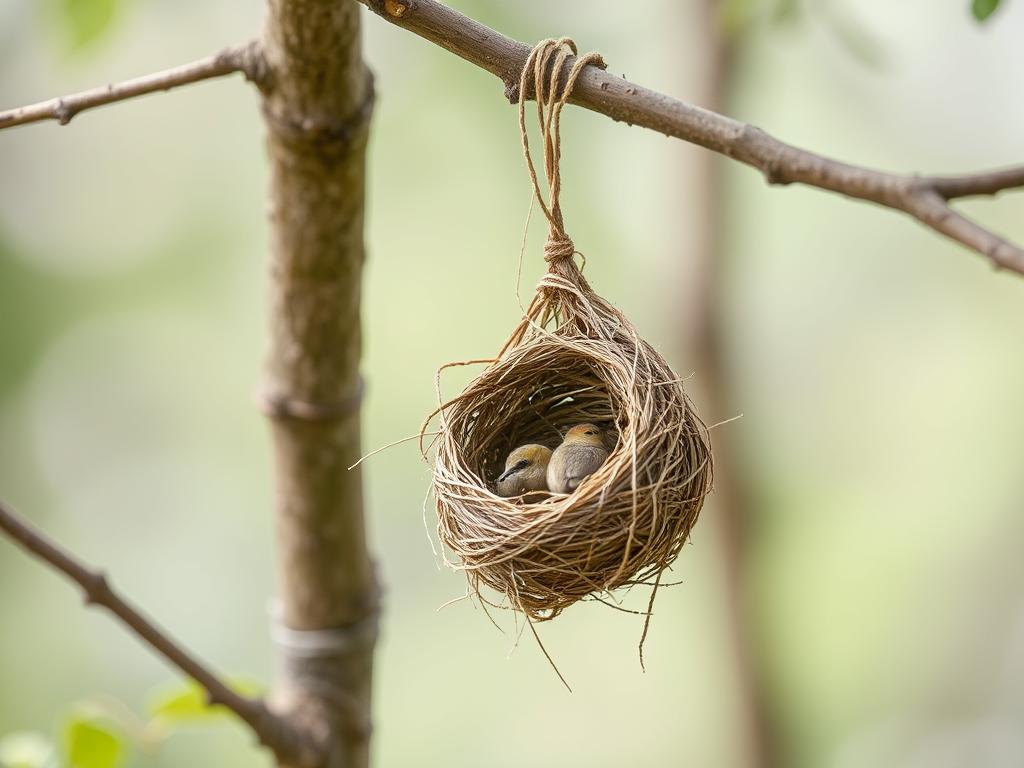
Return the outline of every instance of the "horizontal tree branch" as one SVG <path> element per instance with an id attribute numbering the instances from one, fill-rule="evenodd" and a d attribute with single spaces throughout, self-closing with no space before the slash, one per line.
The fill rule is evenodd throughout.
<path id="1" fill-rule="evenodd" d="M 570 102 L 629 124 L 644 127 L 709 149 L 761 170 L 769 184 L 799 183 L 888 207 L 911 215 L 926 226 L 989 258 L 994 266 L 1024 274 L 1024 250 L 963 216 L 948 205 L 948 200 L 975 195 L 993 195 L 1002 190 L 1024 186 L 1024 166 L 949 178 L 890 173 L 844 163 L 782 142 L 758 128 L 646 88 L 591 65 L 584 70 L 575 87 Z M 531 49 L 528 45 L 509 38 L 435 0 L 357 0 L 383 18 L 434 43 L 501 78 L 510 101 L 517 102 L 520 72 Z M 564 65 L 567 71 L 575 61 L 571 56 Z"/>
<path id="2" fill-rule="evenodd" d="M 51 540 L 0 501 L 0 530 L 31 554 L 65 575 L 81 587 L 86 604 L 103 607 L 116 616 L 144 642 L 206 690 L 208 705 L 221 705 L 232 711 L 250 727 L 262 744 L 274 752 L 279 761 L 298 766 L 320 764 L 322 747 L 314 737 L 297 729 L 294 724 L 270 710 L 263 700 L 246 697 L 229 687 L 198 659 L 174 640 L 161 628 L 115 591 L 103 572 L 91 569 L 70 552 Z"/>
<path id="3" fill-rule="evenodd" d="M 953 176 L 949 177 L 935 176 L 927 178 L 925 183 L 946 200 L 950 199 L 982 195 L 993 195 L 1003 190 L 1017 187 L 1024 186 L 1024 167 L 1016 167 L 965 176 Z"/>
<path id="4" fill-rule="evenodd" d="M 164 91 L 184 85 L 240 72 L 249 80 L 260 84 L 266 76 L 261 50 L 257 42 L 253 41 L 246 44 L 225 49 L 215 55 L 193 62 L 122 82 L 108 85 L 30 105 L 0 112 L 0 129 L 52 119 L 65 126 L 78 112 L 158 91 Z"/>

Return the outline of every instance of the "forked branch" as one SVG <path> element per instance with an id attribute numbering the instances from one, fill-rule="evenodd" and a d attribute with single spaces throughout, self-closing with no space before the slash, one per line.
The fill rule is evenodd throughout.
<path id="1" fill-rule="evenodd" d="M 249 80 L 259 84 L 266 75 L 259 45 L 254 41 L 243 45 L 227 48 L 214 55 L 197 61 L 118 83 L 104 86 L 18 108 L 0 112 L 0 129 L 51 119 L 65 125 L 81 111 L 158 91 L 164 91 L 184 85 L 240 72 Z"/>
<path id="2" fill-rule="evenodd" d="M 951 200 L 972 195 L 994 195 L 1003 190 L 1024 186 L 1024 166 L 955 177 L 935 177 L 890 173 L 844 163 L 785 143 L 756 127 L 637 85 L 595 66 L 587 66 L 577 83 L 570 102 L 617 120 L 647 128 L 705 147 L 761 170 L 769 184 L 799 183 L 871 202 L 909 214 L 928 227 L 989 258 L 994 266 L 1024 274 L 1024 250 L 959 213 L 948 204 Z M 531 47 L 509 38 L 434 0 L 357 0 L 383 18 L 434 43 L 501 78 L 510 101 L 517 102 L 519 77 Z M 563 66 L 567 72 L 575 60 L 570 58 Z"/>
<path id="3" fill-rule="evenodd" d="M 91 569 L 69 551 L 51 540 L 0 501 L 0 530 L 29 553 L 48 564 L 78 584 L 82 590 L 86 604 L 103 607 L 118 618 L 144 642 L 205 689 L 209 705 L 221 705 L 232 711 L 250 727 L 263 745 L 272 750 L 280 762 L 298 766 L 319 764 L 321 747 L 314 737 L 297 729 L 293 723 L 271 711 L 263 700 L 243 696 L 226 684 L 206 666 L 133 605 L 115 591 L 103 572 Z"/>

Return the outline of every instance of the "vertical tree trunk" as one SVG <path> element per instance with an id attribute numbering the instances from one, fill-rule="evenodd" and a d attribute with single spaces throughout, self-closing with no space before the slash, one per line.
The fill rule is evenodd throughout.
<path id="1" fill-rule="evenodd" d="M 329 765 L 361 768 L 368 765 L 372 660 L 379 598 L 364 528 L 361 471 L 346 469 L 360 457 L 360 298 L 363 245 L 365 149 L 373 96 L 372 79 L 361 56 L 359 5 L 349 0 L 270 0 L 263 40 L 270 79 L 263 102 L 271 169 L 270 206 L 270 342 L 264 394 L 265 408 L 271 420 L 276 472 L 276 507 L 280 610 L 276 634 L 281 666 L 276 696 L 280 705 L 301 714 L 330 748 Z"/>
<path id="2" fill-rule="evenodd" d="M 726 428 L 714 431 L 715 487 L 711 502 L 720 552 L 721 576 L 727 601 L 725 608 L 740 709 L 740 730 L 747 768 L 767 768 L 778 764 L 771 716 L 758 662 L 756 631 L 745 587 L 748 540 L 746 536 L 749 492 Z M 689 300 L 683 303 L 687 315 L 682 319 L 703 387 L 702 399 L 705 412 L 714 421 L 730 416 L 731 377 L 727 365 L 721 319 L 725 295 L 724 240 L 723 236 L 721 158 L 713 153 L 700 153 L 689 179 L 687 199 L 687 230 L 680 239 L 688 254 L 697 254 Z M 727 107 L 734 41 L 726 38 L 722 31 L 721 4 L 714 0 L 694 4 L 689 19 L 697 36 L 687 64 L 699 70 L 700 91 L 695 102 L 719 113 Z"/>

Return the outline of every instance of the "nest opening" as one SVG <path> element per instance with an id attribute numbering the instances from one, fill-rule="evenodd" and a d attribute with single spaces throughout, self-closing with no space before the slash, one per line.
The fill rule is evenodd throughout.
<path id="1" fill-rule="evenodd" d="M 472 431 L 481 436 L 476 455 L 476 470 L 482 484 L 490 488 L 503 470 L 506 457 L 517 446 L 534 443 L 553 449 L 560 444 L 566 431 L 574 425 L 584 422 L 597 424 L 604 432 L 605 447 L 611 452 L 617 446 L 621 420 L 627 418 L 616 405 L 594 368 L 576 355 L 566 355 L 564 363 L 549 371 L 541 371 L 534 378 L 519 382 L 506 375 L 507 387 L 500 391 L 482 407 L 477 407 L 471 416 L 473 420 Z"/>

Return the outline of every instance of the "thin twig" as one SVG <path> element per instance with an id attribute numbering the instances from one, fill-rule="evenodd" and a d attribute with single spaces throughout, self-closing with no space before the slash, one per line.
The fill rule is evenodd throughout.
<path id="1" fill-rule="evenodd" d="M 51 119 L 65 125 L 81 111 L 158 91 L 164 91 L 184 85 L 240 72 L 249 80 L 260 84 L 267 74 L 258 42 L 253 41 L 246 44 L 225 49 L 213 56 L 151 74 L 10 110 L 0 111 L 0 129 Z"/>
<path id="2" fill-rule="evenodd" d="M 595 66 L 588 66 L 579 78 L 570 102 L 632 125 L 648 128 L 704 147 L 761 170 L 769 184 L 804 184 L 905 212 L 932 229 L 989 258 L 994 266 L 1024 274 L 1024 250 L 951 209 L 947 201 L 965 196 L 993 195 L 1000 191 L 1024 186 L 1024 166 L 954 177 L 935 177 L 890 173 L 852 165 L 786 144 L 756 127 L 653 91 Z M 514 102 L 519 99 L 518 81 L 530 48 L 434 0 L 357 0 L 383 18 L 434 43 L 501 78 L 507 97 Z M 576 59 L 568 58 L 562 69 L 569 71 Z"/>
<path id="3" fill-rule="evenodd" d="M 269 709 L 263 700 L 243 696 L 228 686 L 200 661 L 139 610 L 115 591 L 104 573 L 90 568 L 69 551 L 50 539 L 0 501 L 0 530 L 29 553 L 48 564 L 81 586 L 86 604 L 103 607 L 116 616 L 144 642 L 205 689 L 209 706 L 221 705 L 232 711 L 250 727 L 262 744 L 274 752 L 278 759 L 291 765 L 316 765 L 321 746 L 311 735 L 299 730 L 294 724 Z"/>

